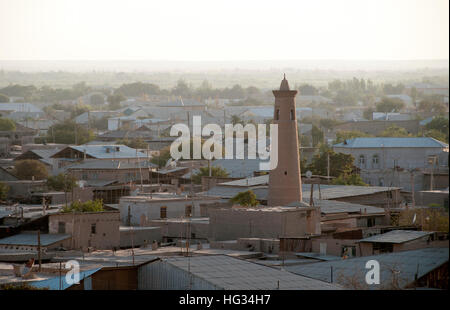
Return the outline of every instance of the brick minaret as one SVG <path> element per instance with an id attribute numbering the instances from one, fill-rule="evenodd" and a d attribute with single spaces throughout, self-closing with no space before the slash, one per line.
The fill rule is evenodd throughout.
<path id="1" fill-rule="evenodd" d="M 300 169 L 300 162 L 298 136 L 296 114 L 296 106 L 295 97 L 298 91 L 294 90 L 290 90 L 288 82 L 284 76 L 280 86 L 280 90 L 272 90 L 275 97 L 274 118 L 273 124 L 278 124 L 278 164 L 276 169 L 270 171 L 269 180 L 269 187 L 268 206 L 281 206 L 296 201 L 302 201 L 302 187 Z"/>

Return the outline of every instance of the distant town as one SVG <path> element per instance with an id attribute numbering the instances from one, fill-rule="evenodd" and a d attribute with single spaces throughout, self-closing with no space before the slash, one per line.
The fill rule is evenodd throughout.
<path id="1" fill-rule="evenodd" d="M 139 81 L 112 86 L 94 86 L 82 81 L 69 86 L 4 83 L 16 74 L 4 71 L 0 75 L 0 192 L 0 289 L 97 290 L 187 290 L 191 289 L 276 290 L 307 290 L 448 288 L 449 125 L 448 76 L 392 81 L 360 77 L 333 79 L 317 84 L 276 74 L 277 83 L 268 88 L 235 84 L 217 89 L 206 79 L 197 86 L 181 78 L 172 87 L 162 88 L 158 84 Z M 170 147 L 178 137 L 170 134 L 171 127 L 181 123 L 192 129 L 194 116 L 200 116 L 203 124 L 217 124 L 220 129 L 227 124 L 277 124 L 278 165 L 272 170 L 261 170 L 261 158 L 226 158 L 172 159 Z M 366 273 L 376 272 L 371 281 L 367 281 Z M 72 278 L 65 276 L 74 269 L 78 270 Z M 244 143 L 247 156 L 248 141 L 245 135 Z M 376 261 L 373 271 L 366 265 Z M 204 134 L 202 144 L 210 137 Z"/>

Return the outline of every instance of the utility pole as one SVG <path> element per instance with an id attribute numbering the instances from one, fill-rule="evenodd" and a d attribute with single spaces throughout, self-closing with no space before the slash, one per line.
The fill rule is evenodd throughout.
<path id="1" fill-rule="evenodd" d="M 42 265 L 41 258 L 41 245 L 40 234 L 40 230 L 39 228 L 37 236 L 38 242 L 38 257 L 39 269 L 39 273 L 41 270 L 41 263 Z"/>
<path id="2" fill-rule="evenodd" d="M 330 171 L 330 154 L 331 153 L 327 152 L 327 181 L 329 185 Z"/>

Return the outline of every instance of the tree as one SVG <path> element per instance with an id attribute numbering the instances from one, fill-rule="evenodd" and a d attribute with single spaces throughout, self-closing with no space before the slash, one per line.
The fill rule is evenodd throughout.
<path id="1" fill-rule="evenodd" d="M 230 202 L 241 205 L 246 207 L 251 206 L 255 206 L 259 204 L 259 201 L 256 200 L 256 196 L 253 191 L 249 190 L 248 191 L 242 192 L 239 193 L 230 199 Z"/>
<path id="2" fill-rule="evenodd" d="M 11 120 L 7 118 L 1 118 L 0 116 L 0 131 L 14 131 L 16 130 L 16 126 L 14 122 L 14 121 Z"/>
<path id="3" fill-rule="evenodd" d="M 99 200 L 90 200 L 83 203 L 79 201 L 74 202 L 69 205 L 71 206 L 64 206 L 61 210 L 62 213 L 81 212 L 100 212 L 104 211 L 102 199 L 97 199 Z"/>
<path id="4" fill-rule="evenodd" d="M 107 100 L 109 104 L 108 109 L 113 110 L 117 110 L 121 108 L 121 102 L 126 100 L 126 97 L 119 93 L 117 94 L 111 95 L 107 97 Z"/>
<path id="5" fill-rule="evenodd" d="M 299 89 L 300 95 L 316 95 L 318 94 L 318 90 L 313 86 L 308 84 L 304 84 L 300 85 L 298 89 Z"/>
<path id="6" fill-rule="evenodd" d="M 439 131 L 445 135 L 445 140 L 440 140 L 443 141 L 449 141 L 449 119 L 445 117 L 441 116 L 439 116 L 434 118 L 431 122 L 426 125 L 425 128 L 430 131 L 435 130 Z"/>
<path id="7" fill-rule="evenodd" d="M 48 173 L 46 166 L 41 162 L 37 160 L 22 160 L 15 163 L 14 172 L 13 172 L 19 179 L 24 180 L 33 180 L 31 179 L 40 180 L 47 179 Z"/>
<path id="8" fill-rule="evenodd" d="M 203 176 L 209 176 L 209 171 L 210 169 L 207 167 L 201 167 L 197 173 L 192 176 L 192 179 L 195 184 L 201 184 L 202 175 Z M 211 172 L 211 176 L 216 177 L 228 177 L 229 175 L 227 171 L 221 167 L 216 166 L 218 167 L 211 167 Z"/>
<path id="9" fill-rule="evenodd" d="M 335 143 L 341 143 L 345 141 L 346 140 L 353 139 L 359 137 L 371 137 L 371 135 L 365 133 L 360 131 L 339 131 L 337 132 L 336 133 L 336 138 Z"/>
<path id="10" fill-rule="evenodd" d="M 390 112 L 398 112 L 403 109 L 404 105 L 405 105 L 403 101 L 399 98 L 395 98 L 383 97 L 380 102 L 376 104 L 376 111 L 379 112 L 389 113 Z"/>
<path id="11" fill-rule="evenodd" d="M 418 106 L 418 110 L 422 112 L 426 112 L 445 113 L 446 111 L 446 106 L 441 102 L 440 102 L 434 98 L 428 98 L 421 101 Z"/>
<path id="12" fill-rule="evenodd" d="M 312 127 L 311 133 L 312 137 L 312 143 L 314 147 L 323 142 L 324 138 L 324 134 L 322 130 L 317 127 L 317 126 L 313 124 Z"/>
<path id="13" fill-rule="evenodd" d="M 47 132 L 47 140 L 57 143 L 68 144 L 84 144 L 94 139 L 94 135 L 92 131 L 83 126 L 80 126 L 73 121 L 69 120 L 63 122 L 55 124 L 50 127 Z"/>
<path id="14" fill-rule="evenodd" d="M 433 138 L 439 141 L 445 142 L 448 143 L 448 136 L 447 136 L 442 132 L 438 130 L 434 129 L 432 129 L 424 132 L 424 136 Z"/>
<path id="15" fill-rule="evenodd" d="M 242 124 L 244 127 L 245 123 L 240 117 L 236 115 L 232 115 L 231 120 L 231 122 L 233 125 L 238 124 Z"/>
<path id="16" fill-rule="evenodd" d="M 4 94 L 0 93 L 0 103 L 8 103 L 10 100 L 10 98 Z"/>
<path id="17" fill-rule="evenodd" d="M 167 162 L 171 157 L 170 150 L 170 146 L 168 146 L 160 150 L 159 155 L 160 156 L 155 156 L 151 158 L 151 163 L 152 163 L 159 166 L 160 168 L 165 166 Z"/>
<path id="18" fill-rule="evenodd" d="M 65 194 L 65 198 L 66 204 L 67 206 L 67 193 L 72 191 L 76 186 L 77 188 L 77 179 L 71 175 L 61 173 L 55 176 L 50 176 L 47 180 L 47 186 L 51 189 L 57 191 L 63 191 Z"/>
<path id="19" fill-rule="evenodd" d="M 104 97 L 103 95 L 99 94 L 93 94 L 90 98 L 90 104 L 94 106 L 104 105 L 105 102 Z"/>
<path id="20" fill-rule="evenodd" d="M 395 125 L 389 127 L 379 134 L 380 137 L 407 137 L 411 136 L 407 131 L 406 129 Z"/>
<path id="21" fill-rule="evenodd" d="M 344 175 L 350 175 L 353 170 L 354 157 L 349 154 L 337 153 L 330 149 L 325 148 L 314 156 L 311 163 L 308 165 L 307 169 L 309 170 L 314 174 L 323 176 L 327 175 L 328 159 L 328 153 L 330 158 L 330 176 L 337 177 Z"/>
<path id="22" fill-rule="evenodd" d="M 369 186 L 361 179 L 360 175 L 356 174 L 352 174 L 348 175 L 341 175 L 335 179 L 332 180 L 332 184 L 337 185 L 346 185 L 365 186 Z"/>
<path id="23" fill-rule="evenodd" d="M 2 182 L 0 182 L 0 201 L 2 200 L 6 200 L 8 192 L 9 192 L 9 186 L 8 186 Z"/>

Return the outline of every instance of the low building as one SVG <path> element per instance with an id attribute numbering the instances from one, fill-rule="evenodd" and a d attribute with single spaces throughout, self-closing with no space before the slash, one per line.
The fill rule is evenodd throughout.
<path id="1" fill-rule="evenodd" d="M 278 289 L 285 290 L 328 290 L 342 289 L 337 285 L 293 274 L 283 270 L 279 270 L 243 260 L 221 255 L 212 255 L 210 256 L 176 257 L 159 260 L 152 263 L 143 265 L 138 271 L 138 289 L 155 290 L 274 290 Z"/>
<path id="2" fill-rule="evenodd" d="M 120 218 L 124 226 L 148 226 L 149 221 L 170 218 L 195 217 L 200 217 L 200 204 L 211 203 L 217 202 L 217 199 L 208 197 L 191 197 L 173 194 L 156 193 L 137 196 L 126 196 L 121 198 L 119 204 Z"/>
<path id="3" fill-rule="evenodd" d="M 229 240 L 236 240 L 240 238 L 279 238 L 283 236 L 302 236 L 321 235 L 320 220 L 320 209 L 304 204 L 300 207 L 266 207 L 262 206 L 256 207 L 233 207 L 233 208 L 209 210 L 210 218 L 210 240 L 218 241 Z"/>
<path id="4" fill-rule="evenodd" d="M 361 256 L 375 255 L 385 253 L 396 252 L 423 248 L 430 244 L 433 238 L 433 232 L 402 230 L 394 230 L 383 234 L 376 235 L 359 240 L 361 253 Z"/>
<path id="5" fill-rule="evenodd" d="M 40 244 L 41 248 L 41 251 L 45 252 L 45 251 L 63 247 L 64 248 L 68 247 L 70 243 L 71 235 L 62 233 L 54 234 L 42 234 L 38 237 L 38 233 L 21 233 L 6 238 L 0 239 L 0 250 L 4 252 L 37 252 Z M 38 238 L 40 240 L 38 243 Z"/>
<path id="6" fill-rule="evenodd" d="M 350 289 L 400 289 L 420 287 L 443 289 L 448 289 L 448 271 L 449 247 L 445 248 L 428 248 L 416 250 L 353 258 L 343 260 L 339 258 L 334 260 L 314 263 L 291 266 L 285 266 L 284 269 L 290 272 L 310 278 L 342 285 L 343 286 Z M 380 285 L 369 285 L 365 282 L 367 270 L 366 265 L 369 260 L 376 260 L 380 266 Z"/>
<path id="7" fill-rule="evenodd" d="M 106 211 L 102 212 L 64 213 L 53 214 L 49 216 L 49 234 L 67 234 L 71 235 L 71 240 L 69 248 L 74 249 L 84 249 L 88 248 L 103 249 L 108 249 L 119 248 L 120 244 L 120 213 L 116 211 Z"/>
<path id="8" fill-rule="evenodd" d="M 124 226 L 120 226 L 120 248 L 128 248 L 146 246 L 150 246 L 155 241 L 159 243 L 162 241 L 161 231 L 161 227 L 142 227 Z"/>

